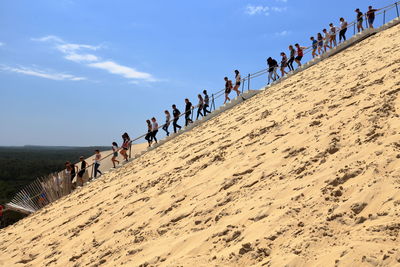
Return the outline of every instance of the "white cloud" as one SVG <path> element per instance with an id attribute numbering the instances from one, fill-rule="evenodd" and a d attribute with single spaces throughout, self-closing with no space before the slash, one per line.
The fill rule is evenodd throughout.
<path id="1" fill-rule="evenodd" d="M 76 62 L 85 62 L 85 61 L 89 62 L 98 61 L 99 59 L 98 57 L 92 54 L 82 54 L 70 53 L 72 54 L 68 54 L 64 57 L 68 60 Z"/>
<path id="2" fill-rule="evenodd" d="M 287 10 L 287 7 L 274 7 L 259 5 L 247 5 L 245 9 L 245 13 L 252 16 L 255 15 L 262 14 L 266 16 L 270 15 L 271 12 L 282 12 Z"/>
<path id="3" fill-rule="evenodd" d="M 58 37 L 53 35 L 49 35 L 41 38 L 34 38 L 31 40 L 42 42 L 51 42 L 55 43 L 55 48 L 63 54 L 65 59 L 75 62 L 80 63 L 93 68 L 102 69 L 107 71 L 110 73 L 118 75 L 128 79 L 144 80 L 145 81 L 152 82 L 157 81 L 151 74 L 143 72 L 138 71 L 133 68 L 121 65 L 111 60 L 104 60 L 100 57 L 96 55 L 84 52 L 88 50 L 96 51 L 102 48 L 102 46 L 96 46 L 84 44 L 67 43 L 62 39 Z"/>
<path id="4" fill-rule="evenodd" d="M 6 71 L 18 73 L 26 75 L 39 77 L 47 79 L 56 80 L 64 80 L 77 81 L 86 80 L 86 78 L 84 77 L 80 77 L 69 74 L 62 73 L 58 73 L 41 70 L 31 68 L 23 67 L 17 67 L 1 66 L 1 69 Z"/>
<path id="5" fill-rule="evenodd" d="M 275 35 L 281 37 L 287 36 L 287 35 L 291 34 L 291 32 L 287 30 L 284 30 L 280 32 L 276 32 Z"/>
<path id="6" fill-rule="evenodd" d="M 88 66 L 105 70 L 113 74 L 119 75 L 129 79 L 140 79 L 148 81 L 155 81 L 151 74 L 143 72 L 140 72 L 132 68 L 124 66 L 112 61 L 103 61 L 105 62 L 89 63 Z"/>

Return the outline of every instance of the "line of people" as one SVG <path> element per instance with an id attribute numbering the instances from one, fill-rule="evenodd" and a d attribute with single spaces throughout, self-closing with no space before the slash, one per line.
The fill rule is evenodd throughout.
<path id="1" fill-rule="evenodd" d="M 316 39 L 314 36 L 310 37 L 311 43 L 311 47 L 304 47 L 297 44 L 289 46 L 289 59 L 285 52 L 281 52 L 281 59 L 280 66 L 276 60 L 270 57 L 267 59 L 268 71 L 268 85 L 272 81 L 277 81 L 280 77 L 277 72 L 280 67 L 281 75 L 281 77 L 287 74 L 286 67 L 290 71 L 294 71 L 293 63 L 296 62 L 299 68 L 302 64 L 301 61 L 304 56 L 304 50 L 312 47 L 312 57 L 314 58 L 324 53 L 338 45 L 337 39 L 337 35 L 339 35 L 339 44 L 346 41 L 346 33 L 349 26 L 348 22 L 342 17 L 339 20 L 340 26 L 338 27 L 331 23 L 329 25 L 329 31 L 323 28 L 322 33 L 318 33 Z M 369 28 L 374 28 L 373 24 L 375 19 L 375 13 L 381 9 L 375 9 L 369 5 L 368 10 L 364 15 L 358 7 L 355 11 L 357 13 L 356 22 L 358 32 L 364 31 L 363 23 L 365 17 L 368 21 Z"/>

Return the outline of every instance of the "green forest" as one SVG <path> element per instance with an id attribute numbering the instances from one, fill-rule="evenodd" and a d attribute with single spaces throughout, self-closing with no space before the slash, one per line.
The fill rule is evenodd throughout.
<path id="1" fill-rule="evenodd" d="M 94 150 L 98 149 L 102 151 L 109 149 L 108 147 L 60 147 L 32 146 L 24 146 L 22 147 L 0 147 L 0 204 L 8 203 L 19 190 L 39 177 L 45 176 L 53 172 L 62 170 L 66 161 L 70 161 L 75 163 L 79 161 L 80 156 L 88 157 L 94 154 Z M 13 223 L 23 217 L 15 212 L 6 212 L 4 217 L 6 225 Z"/>

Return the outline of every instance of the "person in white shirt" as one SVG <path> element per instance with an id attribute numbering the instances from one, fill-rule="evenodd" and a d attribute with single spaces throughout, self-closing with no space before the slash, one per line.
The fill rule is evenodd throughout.
<path id="1" fill-rule="evenodd" d="M 166 122 L 162 128 L 166 133 L 167 136 L 169 136 L 169 133 L 168 128 L 170 124 L 171 116 L 168 110 L 165 110 L 164 112 L 166 116 Z"/>
<path id="2" fill-rule="evenodd" d="M 151 134 L 152 140 L 154 140 L 156 144 L 157 142 L 157 140 L 156 135 L 158 131 L 158 129 L 159 127 L 155 117 L 154 116 L 151 120 L 152 122 L 152 126 L 151 124 L 152 130 Z"/>
<path id="3" fill-rule="evenodd" d="M 325 34 L 324 41 L 324 50 L 326 53 L 327 49 L 327 48 L 331 49 L 331 46 L 329 44 L 331 38 L 329 32 L 327 32 L 327 29 L 323 29 L 323 33 Z"/>
<path id="4" fill-rule="evenodd" d="M 339 39 L 339 43 L 341 43 L 343 38 L 343 41 L 346 41 L 346 37 L 345 35 L 347 30 L 348 24 L 346 20 L 342 17 L 341 19 L 340 17 L 340 26 Z"/>
<path id="5" fill-rule="evenodd" d="M 329 31 L 330 37 L 330 47 L 332 48 L 336 46 L 337 45 L 336 36 L 337 32 L 337 28 L 332 24 L 334 23 L 331 23 L 329 24 L 330 28 L 330 33 Z"/>
<path id="6" fill-rule="evenodd" d="M 98 177 L 97 176 L 97 174 L 98 172 L 101 176 L 102 174 L 102 173 L 99 169 L 100 165 L 101 155 L 99 150 L 95 150 L 94 167 L 94 178 Z"/>
<path id="7" fill-rule="evenodd" d="M 233 71 L 235 72 L 235 85 L 233 89 L 235 91 L 236 91 L 238 97 L 240 94 L 239 88 L 241 84 L 241 76 L 238 70 Z"/>

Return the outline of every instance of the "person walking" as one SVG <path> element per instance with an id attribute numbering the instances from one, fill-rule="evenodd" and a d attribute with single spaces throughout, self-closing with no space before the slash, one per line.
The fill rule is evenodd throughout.
<path id="1" fill-rule="evenodd" d="M 83 184 L 83 176 L 85 175 L 87 166 L 87 162 L 85 161 L 83 156 L 82 155 L 79 159 L 81 164 L 80 170 L 78 171 L 77 176 L 77 184 L 78 186 L 82 186 Z"/>
<path id="2" fill-rule="evenodd" d="M 99 150 L 95 150 L 94 167 L 94 178 L 98 177 L 97 176 L 97 174 L 98 172 L 101 176 L 102 174 L 102 173 L 99 169 L 100 165 L 101 155 Z"/>
<path id="3" fill-rule="evenodd" d="M 285 70 L 285 69 L 288 65 L 287 61 L 288 63 L 288 60 L 286 54 L 283 52 L 281 52 L 281 64 L 280 69 L 282 77 L 286 74 L 288 73 Z"/>
<path id="4" fill-rule="evenodd" d="M 318 49 L 318 53 L 320 56 L 323 52 L 324 40 L 324 38 L 321 33 L 318 33 L 317 35 Z"/>
<path id="5" fill-rule="evenodd" d="M 204 98 L 203 113 L 205 117 L 208 114 L 206 113 L 210 113 L 212 112 L 206 109 L 209 107 L 209 98 L 208 94 L 206 90 L 203 90 Z"/>
<path id="6" fill-rule="evenodd" d="M 158 132 L 159 126 L 157 122 L 155 117 L 152 117 L 151 121 L 152 123 L 152 140 L 154 140 L 157 145 L 158 141 L 156 137 L 156 136 Z"/>
<path id="7" fill-rule="evenodd" d="M 190 102 L 188 98 L 186 98 L 185 101 L 185 126 L 187 126 L 190 124 L 188 123 L 193 123 L 193 122 L 190 117 L 190 116 L 192 112 L 193 107 L 191 102 Z"/>
<path id="8" fill-rule="evenodd" d="M 112 145 L 113 156 L 112 156 L 111 160 L 113 164 L 114 168 L 116 168 L 116 164 L 115 163 L 119 164 L 120 162 L 117 160 L 119 147 L 118 148 L 118 144 L 115 142 L 113 142 Z"/>
<path id="9" fill-rule="evenodd" d="M 173 118 L 174 116 L 173 123 L 174 133 L 178 132 L 177 131 L 177 128 L 181 129 L 181 126 L 177 124 L 177 123 L 179 119 L 179 117 L 181 113 L 177 108 L 175 104 L 172 105 L 173 113 Z"/>
<path id="10" fill-rule="evenodd" d="M 310 39 L 312 43 L 312 57 L 314 58 L 319 55 L 317 53 L 318 46 L 318 42 L 317 39 L 316 41 L 314 37 L 310 37 Z"/>
<path id="11" fill-rule="evenodd" d="M 345 35 L 347 31 L 348 24 L 346 20 L 342 17 L 340 19 L 340 26 L 339 39 L 339 43 L 340 43 L 343 41 L 341 40 L 346 41 L 346 37 Z"/>
<path id="12" fill-rule="evenodd" d="M 295 45 L 295 46 L 297 49 L 297 57 L 296 55 L 295 61 L 298 65 L 299 68 L 302 64 L 301 63 L 301 61 L 304 55 L 304 49 L 306 49 L 306 47 L 304 47 L 300 46 L 297 42 Z"/>
<path id="13" fill-rule="evenodd" d="M 200 95 L 202 94 L 198 94 L 198 100 L 199 100 L 198 104 L 198 108 L 197 112 L 196 121 L 199 117 L 200 114 L 203 118 L 204 116 L 202 112 L 204 107 L 204 101 L 202 96 Z"/>
<path id="14" fill-rule="evenodd" d="M 235 72 L 235 86 L 233 88 L 234 91 L 236 91 L 238 97 L 240 94 L 239 88 L 241 84 L 241 76 L 238 70 L 233 71 Z"/>
<path id="15" fill-rule="evenodd" d="M 269 72 L 268 79 L 268 84 L 270 83 L 271 79 L 274 81 L 276 81 L 279 77 L 276 71 L 278 67 L 278 64 L 276 60 L 270 57 L 267 59 L 268 71 Z"/>
<path id="16" fill-rule="evenodd" d="M 145 136 L 145 140 L 147 140 L 149 148 L 151 146 L 152 140 L 152 126 L 150 120 L 146 120 L 148 130 L 146 135 Z"/>
<path id="17" fill-rule="evenodd" d="M 224 77 L 225 83 L 225 99 L 224 104 L 228 101 L 230 101 L 229 95 L 231 91 L 233 86 L 232 85 L 232 81 L 227 78 L 229 77 Z"/>
<path id="18" fill-rule="evenodd" d="M 77 168 L 74 164 L 69 161 L 68 160 L 65 164 L 66 169 L 65 171 L 67 175 L 68 176 L 69 176 L 71 181 L 75 178 L 76 174 Z"/>
<path id="19" fill-rule="evenodd" d="M 359 8 L 358 7 L 355 11 L 357 14 L 356 18 L 357 22 L 357 28 L 358 32 L 360 32 L 364 30 L 363 23 L 364 14 L 361 12 Z"/>
<path id="20" fill-rule="evenodd" d="M 379 11 L 379 9 L 374 9 L 372 8 L 374 7 L 370 6 L 369 5 L 368 10 L 366 14 L 366 17 L 368 21 L 369 28 L 374 28 L 373 24 L 375 19 L 375 12 Z"/>
<path id="21" fill-rule="evenodd" d="M 336 25 L 335 27 L 333 23 L 331 23 L 329 24 L 330 28 L 330 33 L 329 31 L 330 37 L 330 45 L 332 48 L 337 46 L 337 39 L 336 41 L 337 30 Z"/>
<path id="22" fill-rule="evenodd" d="M 131 143 L 131 141 L 129 135 L 125 132 L 122 136 L 123 141 L 122 148 L 120 151 L 120 153 L 127 162 L 128 160 L 128 156 L 127 151 L 129 150 Z"/>
<path id="23" fill-rule="evenodd" d="M 323 29 L 323 32 L 325 36 L 324 39 L 324 50 L 326 53 L 328 47 L 330 49 L 333 48 L 329 45 L 331 37 L 330 36 L 329 31 L 328 33 L 327 29 Z"/>
<path id="24" fill-rule="evenodd" d="M 289 53 L 290 57 L 288 61 L 288 66 L 290 71 L 294 71 L 293 63 L 295 59 L 295 56 L 296 52 L 293 46 L 291 44 L 289 47 L 290 55 Z"/>
<path id="25" fill-rule="evenodd" d="M 164 112 L 166 116 L 166 123 L 164 124 L 162 128 L 166 133 L 167 136 L 169 136 L 169 134 L 170 134 L 168 130 L 170 123 L 171 116 L 168 110 L 165 110 Z"/>

